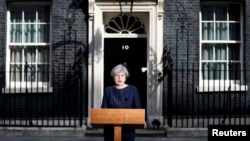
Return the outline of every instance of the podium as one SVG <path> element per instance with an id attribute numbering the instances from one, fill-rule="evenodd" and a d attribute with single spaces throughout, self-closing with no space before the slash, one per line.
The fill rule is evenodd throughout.
<path id="1" fill-rule="evenodd" d="M 90 123 L 94 126 L 103 126 L 106 124 L 113 124 L 114 126 L 114 141 L 121 141 L 122 125 L 126 124 L 127 125 L 132 125 L 136 127 L 134 128 L 143 128 L 145 124 L 145 109 L 129 109 L 101 108 L 92 108 L 90 112 L 91 116 Z"/>

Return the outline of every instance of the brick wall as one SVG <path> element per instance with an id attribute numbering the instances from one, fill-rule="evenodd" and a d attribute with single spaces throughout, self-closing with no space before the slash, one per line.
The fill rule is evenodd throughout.
<path id="1" fill-rule="evenodd" d="M 5 50 L 6 42 L 5 44 L 6 38 L 6 19 L 5 21 L 6 17 L 6 5 L 5 0 L 0 0 L 0 20 L 1 18 L 0 23 L 0 34 L 1 32 L 0 37 L 0 61 L 1 59 L 0 66 L 0 72 L 4 70 L 5 64 L 4 66 L 5 60 Z M 0 75 L 0 79 L 1 79 L 4 77 Z"/>
<path id="2" fill-rule="evenodd" d="M 52 64 L 59 65 L 57 64 L 62 64 L 66 63 L 66 66 L 73 66 L 74 62 L 75 53 L 74 44 L 68 44 L 65 46 L 61 45 L 61 46 L 56 44 L 60 43 L 59 44 L 65 40 L 69 40 L 68 34 L 68 30 L 69 28 L 67 23 L 66 20 L 69 9 L 69 6 L 72 1 L 73 0 L 53 0 L 52 3 L 52 45 Z M 89 10 L 86 10 L 86 5 L 88 5 L 87 1 L 83 1 L 83 3 L 80 7 L 76 9 L 75 16 L 75 21 L 72 25 L 72 30 L 77 32 L 74 36 L 74 32 L 72 32 L 71 37 L 72 40 L 76 40 L 77 44 L 77 49 L 82 48 L 87 49 L 84 51 L 88 51 L 88 43 L 87 39 L 88 35 L 86 19 L 86 13 L 83 12 Z M 87 64 L 87 56 L 85 56 L 85 61 L 83 69 L 83 82 L 82 86 L 83 90 L 84 109 L 84 115 L 88 114 L 87 113 L 87 104 L 88 100 L 87 95 L 88 97 L 87 88 L 87 81 L 88 75 L 86 66 Z M 57 69 L 59 68 L 54 68 Z"/>
<path id="3" fill-rule="evenodd" d="M 186 70 L 193 67 L 197 70 L 199 67 L 199 56 L 200 52 L 199 41 L 200 37 L 199 32 L 199 20 L 200 4 L 201 0 L 174 0 L 165 0 L 164 31 L 164 45 L 170 48 L 171 56 L 174 62 L 174 70 L 177 68 Z M 195 71 L 195 72 L 190 71 L 185 73 L 178 72 L 174 72 L 173 75 L 172 81 L 168 81 L 168 76 L 165 77 L 164 82 L 164 113 L 166 114 L 168 99 L 169 92 L 168 85 L 172 82 L 172 102 L 176 105 L 172 105 L 172 110 L 176 113 L 181 114 L 181 113 L 189 115 L 192 112 L 199 112 L 198 106 L 205 106 L 200 109 L 204 110 L 202 114 L 207 114 L 211 109 L 215 113 L 220 113 L 220 111 L 215 111 L 222 107 L 218 104 L 222 104 L 217 100 L 226 98 L 224 97 L 220 98 L 218 94 L 214 95 L 203 94 L 197 95 L 196 88 L 199 84 L 199 72 Z M 246 69 L 249 70 L 250 65 L 249 61 L 250 57 L 248 52 L 250 52 L 249 40 L 250 36 L 249 32 L 250 22 L 250 2 L 242 0 L 231 0 L 235 2 L 241 1 L 245 7 L 243 13 L 245 14 L 244 19 L 245 27 L 244 25 L 245 47 L 245 52 L 243 50 L 243 54 L 245 53 L 246 57 Z M 244 95 L 241 97 L 237 97 L 240 95 L 235 95 L 235 102 L 241 106 L 243 106 L 238 101 L 246 99 L 250 102 L 250 97 L 244 97 Z M 182 23 L 178 20 L 185 18 L 184 13 L 186 13 L 186 21 Z M 247 82 L 249 83 L 250 74 L 247 70 Z M 184 26 L 183 30 L 183 34 L 176 34 L 181 32 L 181 26 Z M 212 101 L 216 103 L 213 108 Z M 238 94 L 237 92 L 233 92 L 234 94 Z M 192 106 L 193 106 L 196 108 L 194 110 Z"/>
<path id="4" fill-rule="evenodd" d="M 51 58 L 52 70 L 63 71 L 58 69 L 65 69 L 65 67 L 52 67 L 56 65 L 64 66 L 66 63 L 66 67 L 73 67 L 76 52 L 79 48 L 83 48 L 86 51 L 88 51 L 88 43 L 87 39 L 88 35 L 88 31 L 86 19 L 87 15 L 84 11 L 89 11 L 86 8 L 88 4 L 88 1 L 86 1 L 77 8 L 75 14 L 75 21 L 72 25 L 72 30 L 77 32 L 76 33 L 72 32 L 71 36 L 73 41 L 65 46 L 61 44 L 64 43 L 65 39 L 68 40 L 68 34 L 64 34 L 65 31 L 68 30 L 68 25 L 66 21 L 68 8 L 72 0 L 51 0 L 51 4 L 52 8 L 51 13 L 51 41 L 52 45 L 51 54 Z M 6 0 L 0 0 L 0 58 L 1 62 L 0 63 L 0 71 L 5 71 L 5 60 L 6 56 L 5 52 L 6 48 L 6 15 L 7 11 L 6 7 L 7 3 Z M 87 61 L 88 53 L 84 53 L 84 64 L 82 76 L 83 83 L 81 83 L 82 100 L 81 103 L 83 103 L 82 108 L 83 112 L 83 116 L 87 116 L 87 102 L 88 104 L 87 81 L 88 76 L 87 69 Z M 11 95 L 0 95 L 1 98 L 0 105 L 4 104 L 8 98 L 12 97 L 19 102 L 12 101 L 14 105 L 19 105 L 21 111 L 23 106 L 22 97 L 24 96 L 21 94 L 17 96 Z M 43 100 L 55 99 L 52 101 L 59 103 L 60 98 L 60 94 L 56 95 L 45 95 Z M 0 79 L 0 88 L 4 88 L 5 78 L 4 80 L 5 72 L 1 72 Z M 59 85 L 54 80 L 54 86 Z M 71 70 L 70 68 L 66 68 L 66 70 Z M 9 109 L 1 109 L 4 111 Z M 74 101 L 69 102 L 74 104 Z M 74 49 L 76 44 L 76 50 Z M 71 98 L 75 101 L 76 99 Z M 56 90 L 59 92 L 61 90 Z M 37 97 L 36 95 L 32 97 Z"/>

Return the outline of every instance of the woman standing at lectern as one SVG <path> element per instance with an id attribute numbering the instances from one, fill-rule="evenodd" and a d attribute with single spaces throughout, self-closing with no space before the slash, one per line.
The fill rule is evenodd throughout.
<path id="1" fill-rule="evenodd" d="M 133 85 L 125 84 L 126 80 L 129 75 L 127 68 L 123 65 L 119 64 L 112 69 L 111 74 L 112 77 L 115 84 L 113 86 L 109 86 L 105 88 L 102 103 L 102 108 L 141 108 L 141 104 L 139 95 L 137 87 Z M 122 128 L 122 141 L 135 141 L 135 136 L 136 136 L 135 132 L 135 128 L 132 126 L 127 125 L 123 125 Z M 112 125 L 106 125 L 104 128 L 104 141 L 114 141 L 114 126 Z"/>

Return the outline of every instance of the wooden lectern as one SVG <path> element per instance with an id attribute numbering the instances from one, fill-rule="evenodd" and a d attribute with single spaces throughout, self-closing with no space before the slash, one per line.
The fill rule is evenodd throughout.
<path id="1" fill-rule="evenodd" d="M 94 108 L 92 109 L 91 110 L 91 124 L 94 126 L 102 126 L 106 124 L 113 124 L 114 126 L 114 141 L 121 141 L 121 130 L 122 130 L 121 126 L 125 124 L 133 125 L 136 127 L 141 128 L 139 127 L 143 128 L 145 124 L 145 109 L 126 109 L 100 108 Z"/>

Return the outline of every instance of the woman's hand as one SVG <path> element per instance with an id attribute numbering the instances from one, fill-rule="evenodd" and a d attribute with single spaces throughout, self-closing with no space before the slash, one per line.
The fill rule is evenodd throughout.
<path id="1" fill-rule="evenodd" d="M 145 128 L 147 128 L 147 124 L 145 120 L 144 127 Z"/>

